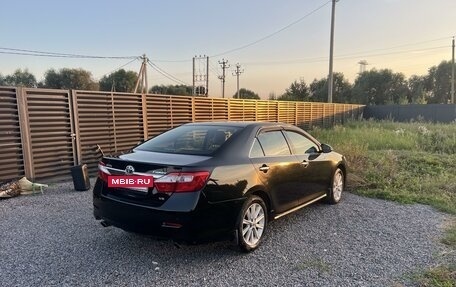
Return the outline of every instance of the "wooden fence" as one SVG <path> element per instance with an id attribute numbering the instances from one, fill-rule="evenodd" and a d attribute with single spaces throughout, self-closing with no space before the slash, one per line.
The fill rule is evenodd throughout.
<path id="1" fill-rule="evenodd" d="M 363 106 L 348 104 L 336 104 L 255 100 L 228 99 L 162 95 L 102 92 L 94 91 L 41 89 L 8 87 L 0 87 L 0 182 L 23 176 L 33 179 L 68 177 L 72 166 L 83 163 L 88 164 L 91 172 L 95 171 L 98 158 L 95 145 L 100 145 L 104 152 L 109 154 L 122 152 L 134 146 L 140 141 L 154 136 L 171 128 L 190 122 L 219 121 L 264 121 L 289 123 L 308 129 L 314 126 L 327 127 L 343 122 L 348 119 L 361 117 Z"/>

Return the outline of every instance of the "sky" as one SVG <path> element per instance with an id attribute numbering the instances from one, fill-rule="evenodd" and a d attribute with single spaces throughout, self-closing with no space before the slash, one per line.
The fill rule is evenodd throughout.
<path id="1" fill-rule="evenodd" d="M 236 77 L 232 75 L 237 62 L 241 64 L 243 72 L 240 76 L 240 87 L 252 90 L 265 99 L 272 93 L 280 96 L 293 81 L 302 79 L 307 83 L 328 76 L 329 58 L 331 0 L 232 0 L 228 1 L 204 0 L 181 1 L 175 0 L 132 0 L 126 1 L 106 0 L 50 1 L 0 0 L 0 75 L 12 74 L 17 69 L 27 69 L 41 81 L 47 69 L 78 68 L 90 70 L 96 80 L 122 67 L 127 70 L 140 71 L 141 60 L 119 59 L 102 59 L 60 58 L 5 54 L 14 51 L 6 49 L 18 49 L 71 54 L 124 57 L 146 54 L 153 64 L 174 77 L 172 81 L 148 66 L 148 86 L 184 83 L 192 85 L 192 60 L 194 56 L 205 55 L 210 57 L 209 82 L 209 93 L 211 97 L 221 97 L 221 81 L 217 78 L 223 73 L 218 62 L 225 58 L 231 66 L 226 71 L 225 97 L 232 97 L 236 91 Z M 334 47 L 334 71 L 343 73 L 352 83 L 360 70 L 359 60 L 367 61 L 366 69 L 391 69 L 409 76 L 414 74 L 424 75 L 431 66 L 437 65 L 443 60 L 451 60 L 451 39 L 456 33 L 456 0 L 340 0 L 336 3 Z"/>

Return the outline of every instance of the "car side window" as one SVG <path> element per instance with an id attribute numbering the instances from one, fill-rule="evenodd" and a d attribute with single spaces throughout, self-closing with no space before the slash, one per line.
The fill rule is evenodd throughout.
<path id="1" fill-rule="evenodd" d="M 271 131 L 269 132 L 265 132 L 258 135 L 258 140 L 261 145 L 266 156 L 271 156 L 290 155 L 291 153 L 288 145 L 281 131 Z"/>
<path id="2" fill-rule="evenodd" d="M 264 157 L 264 153 L 262 148 L 259 143 L 257 139 L 255 137 L 250 153 L 250 158 L 253 158 Z"/>
<path id="3" fill-rule="evenodd" d="M 315 153 L 319 150 L 317 145 L 312 141 L 303 135 L 299 133 L 291 131 L 285 131 L 287 137 L 290 141 L 294 151 L 296 154 Z"/>

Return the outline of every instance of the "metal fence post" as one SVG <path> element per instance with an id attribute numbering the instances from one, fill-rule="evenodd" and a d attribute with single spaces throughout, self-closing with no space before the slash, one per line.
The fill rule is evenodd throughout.
<path id="1" fill-rule="evenodd" d="M 28 115 L 27 99 L 25 89 L 19 86 L 16 90 L 16 95 L 18 107 L 18 112 L 20 128 L 22 147 L 23 156 L 24 164 L 24 172 L 26 177 L 30 179 L 34 179 L 35 175 L 32 153 L 31 138 L 30 127 Z"/>

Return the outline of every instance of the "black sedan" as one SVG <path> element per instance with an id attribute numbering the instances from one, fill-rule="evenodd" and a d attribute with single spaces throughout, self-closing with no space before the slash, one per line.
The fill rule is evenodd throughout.
<path id="1" fill-rule="evenodd" d="M 250 251 L 258 247 L 266 231 L 268 222 L 283 216 L 321 199 L 333 204 L 340 201 L 346 178 L 346 163 L 343 156 L 333 151 L 329 145 L 319 143 L 315 138 L 295 126 L 277 123 L 250 122 L 187 123 L 161 134 L 135 147 L 128 153 L 115 157 L 103 157 L 99 164 L 99 175 L 93 190 L 94 217 L 105 226 L 113 225 L 128 231 L 150 234 L 188 241 L 208 240 L 233 235 L 241 250 Z M 119 183 L 116 177 L 125 179 L 125 176 L 149 178 L 148 186 L 114 186 L 109 183 Z"/>

